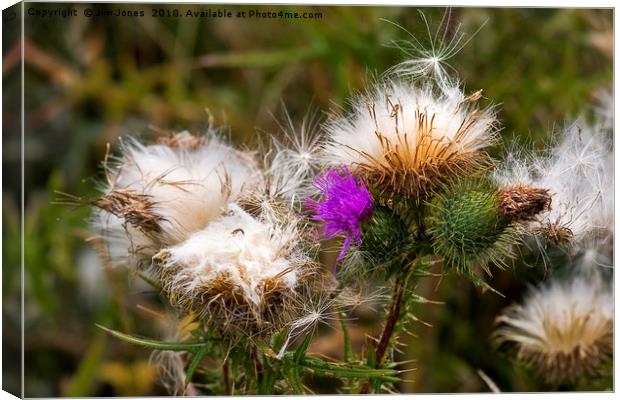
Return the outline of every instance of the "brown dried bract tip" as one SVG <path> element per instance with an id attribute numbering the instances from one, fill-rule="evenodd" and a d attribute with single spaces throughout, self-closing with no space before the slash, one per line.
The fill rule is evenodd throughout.
<path id="1" fill-rule="evenodd" d="M 534 219 L 536 215 L 549 209 L 551 204 L 551 196 L 548 189 L 533 188 L 525 185 L 519 185 L 501 190 L 499 194 L 500 204 L 500 213 L 507 219 L 511 221 L 526 221 Z"/>
<path id="2" fill-rule="evenodd" d="M 556 246 L 568 246 L 573 239 L 574 235 L 571 229 L 566 226 L 562 225 L 558 223 L 549 222 L 545 222 L 537 229 L 535 233 L 542 236 L 549 242 Z"/>
<path id="3" fill-rule="evenodd" d="M 157 144 L 161 144 L 166 145 L 173 148 L 184 148 L 192 150 L 207 143 L 207 138 L 195 136 L 186 131 L 182 132 L 169 134 L 167 135 L 163 135 L 157 138 Z"/>
<path id="4" fill-rule="evenodd" d="M 155 234 L 161 232 L 160 222 L 164 221 L 164 218 L 156 214 L 153 210 L 154 203 L 151 201 L 151 197 L 147 195 L 137 193 L 130 189 L 115 189 L 102 196 L 92 202 L 92 205 L 108 212 L 122 219 L 146 234 Z"/>

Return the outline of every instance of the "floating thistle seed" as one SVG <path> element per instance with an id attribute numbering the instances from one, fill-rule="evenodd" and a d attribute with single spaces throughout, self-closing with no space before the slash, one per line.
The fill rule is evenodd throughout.
<path id="1" fill-rule="evenodd" d="M 259 178 L 256 164 L 250 155 L 239 151 L 219 141 L 213 132 L 203 136 L 194 136 L 184 132 L 160 138 L 157 144 L 145 145 L 133 140 L 122 146 L 121 156 L 109 164 L 107 155 L 104 164 L 107 182 L 102 195 L 91 204 L 99 209 L 94 215 L 92 226 L 101 234 L 103 253 L 114 263 L 148 268 L 152 257 L 160 248 L 174 245 L 187 239 L 191 234 L 204 228 L 211 221 L 219 216 L 229 201 L 233 201 L 258 184 Z"/>
<path id="2" fill-rule="evenodd" d="M 495 140 L 495 120 L 492 111 L 474 108 L 471 104 L 481 96 L 479 92 L 467 98 L 457 86 L 435 93 L 429 85 L 418 87 L 406 82 L 394 82 L 379 85 L 368 94 L 360 97 L 353 103 L 354 111 L 348 117 L 334 117 L 327 127 L 329 139 L 324 155 L 329 163 L 347 165 L 356 176 L 360 176 L 371 188 L 388 197 L 396 196 L 421 200 L 426 199 L 438 185 L 460 176 L 466 176 L 485 168 L 489 165 L 489 157 L 483 150 Z"/>
<path id="3" fill-rule="evenodd" d="M 497 318 L 498 327 L 493 336 L 497 346 L 506 343 L 516 347 L 516 360 L 532 368 L 542 378 L 551 383 L 574 383 L 585 378 L 595 378 L 612 373 L 611 360 L 613 353 L 613 297 L 611 291 L 603 285 L 598 277 L 587 279 L 582 276 L 575 276 L 572 280 L 564 282 L 555 280 L 549 284 L 531 290 L 522 304 L 512 305 Z"/>
<path id="4" fill-rule="evenodd" d="M 345 166 L 338 169 L 329 170 L 316 178 L 314 184 L 320 191 L 319 200 L 309 198 L 306 202 L 305 206 L 312 215 L 311 220 L 321 223 L 322 227 L 322 238 L 331 239 L 337 236 L 344 235 L 345 239 L 343 247 L 333 268 L 334 275 L 337 265 L 344 257 L 351 244 L 360 244 L 362 238 L 361 223 L 371 215 L 374 209 L 372 196 L 362 179 L 354 177 Z"/>
<path id="5" fill-rule="evenodd" d="M 210 321 L 223 332 L 235 329 L 248 333 L 257 333 L 275 329 L 288 319 L 295 310 L 294 304 L 299 303 L 298 294 L 312 271 L 313 263 L 302 248 L 295 220 L 290 218 L 284 225 L 273 223 L 277 219 L 272 216 L 253 217 L 235 204 L 230 204 L 225 215 L 213 221 L 203 230 L 196 233 L 182 243 L 162 250 L 153 259 L 164 290 L 172 303 L 196 314 L 198 318 Z"/>
<path id="6" fill-rule="evenodd" d="M 470 268 L 473 263 L 479 263 L 484 270 L 490 274 L 488 263 L 503 265 L 502 259 L 513 255 L 512 247 L 517 241 L 516 227 L 512 225 L 510 220 L 504 217 L 500 210 L 501 203 L 497 188 L 489 182 L 484 180 L 467 180 L 457 183 L 438 194 L 428 203 L 428 214 L 425 219 L 426 230 L 431 236 L 432 247 L 436 254 L 442 256 L 446 265 L 456 268 L 460 272 L 471 272 Z"/>

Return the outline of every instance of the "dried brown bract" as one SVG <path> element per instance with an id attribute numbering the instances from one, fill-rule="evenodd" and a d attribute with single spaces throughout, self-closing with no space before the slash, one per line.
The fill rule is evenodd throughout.
<path id="1" fill-rule="evenodd" d="M 92 205 L 101 209 L 122 219 L 127 223 L 130 224 L 143 233 L 151 236 L 161 232 L 161 222 L 166 220 L 154 211 L 155 205 L 152 200 L 151 196 L 137 193 L 131 189 L 114 189 L 93 201 Z"/>
<path id="2" fill-rule="evenodd" d="M 527 221 L 532 220 L 540 213 L 549 210 L 552 199 L 548 189 L 535 188 L 525 185 L 519 185 L 503 189 L 499 192 L 500 206 L 500 212 L 505 218 L 511 221 Z"/>

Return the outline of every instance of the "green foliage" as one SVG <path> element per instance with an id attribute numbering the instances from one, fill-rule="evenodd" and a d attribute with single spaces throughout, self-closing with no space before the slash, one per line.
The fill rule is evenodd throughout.
<path id="1" fill-rule="evenodd" d="M 493 263 L 501 266 L 503 257 L 510 256 L 511 246 L 517 239 L 509 222 L 500 214 L 497 188 L 486 180 L 476 179 L 458 182 L 449 187 L 444 191 L 435 195 L 427 205 L 428 209 L 428 214 L 425 219 L 425 223 L 432 242 L 433 250 L 444 259 L 445 265 L 463 273 L 471 274 L 472 264 L 479 264 L 489 274 L 488 264 Z"/>
<path id="2" fill-rule="evenodd" d="M 394 273 L 395 269 L 402 268 L 403 261 L 411 256 L 412 244 L 415 239 L 416 231 L 416 226 L 412 225 L 408 226 L 401 218 L 388 208 L 383 206 L 377 206 L 374 211 L 372 216 L 366 221 L 362 227 L 362 242 L 360 249 L 366 262 L 367 268 L 375 272 L 381 271 L 388 276 Z"/>

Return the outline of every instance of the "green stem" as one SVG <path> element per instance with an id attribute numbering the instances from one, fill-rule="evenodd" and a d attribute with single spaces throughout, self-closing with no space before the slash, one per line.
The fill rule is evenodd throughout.
<path id="1" fill-rule="evenodd" d="M 343 331 L 344 356 L 344 360 L 346 363 L 350 363 L 353 357 L 352 348 L 348 327 L 346 321 L 346 317 L 345 313 L 341 311 L 339 314 L 339 319 L 342 331 Z"/>

